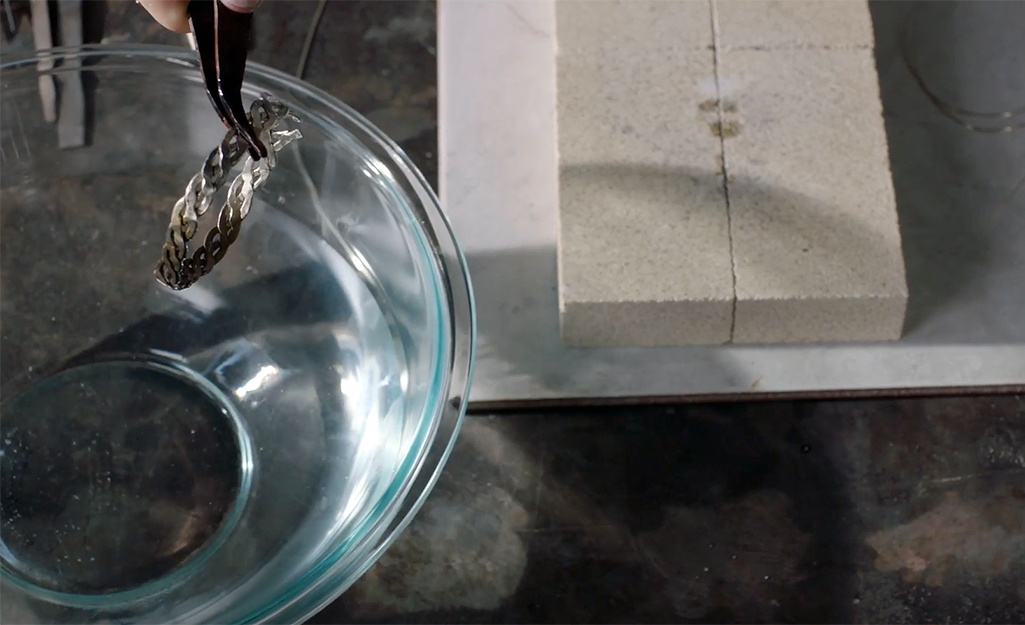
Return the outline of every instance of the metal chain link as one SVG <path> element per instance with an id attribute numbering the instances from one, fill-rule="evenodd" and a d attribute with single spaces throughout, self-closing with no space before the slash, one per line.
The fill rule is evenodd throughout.
<path id="1" fill-rule="evenodd" d="M 190 180 L 183 195 L 174 206 L 161 256 L 154 273 L 160 282 L 175 290 L 183 290 L 211 271 L 224 256 L 228 248 L 238 237 L 242 222 L 249 213 L 255 191 L 265 183 L 276 162 L 277 153 L 292 141 L 302 136 L 298 130 L 275 130 L 278 123 L 286 118 L 297 119 L 284 104 L 267 94 L 251 103 L 249 118 L 261 141 L 271 147 L 266 158 L 256 162 L 248 156 L 240 174 L 233 180 L 215 224 L 205 236 L 202 245 L 189 257 L 189 243 L 197 233 L 199 217 L 207 212 L 217 191 L 226 181 L 232 169 L 247 152 L 244 141 L 240 139 L 236 130 L 229 130 L 219 146 L 210 153 L 200 172 Z"/>

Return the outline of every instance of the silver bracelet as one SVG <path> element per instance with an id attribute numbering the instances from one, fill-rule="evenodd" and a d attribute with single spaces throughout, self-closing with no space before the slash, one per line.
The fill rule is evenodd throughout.
<path id="1" fill-rule="evenodd" d="M 210 153 L 200 172 L 190 180 L 183 195 L 174 206 L 161 256 L 154 273 L 158 281 L 175 290 L 183 290 L 211 271 L 224 256 L 228 248 L 238 237 L 242 222 L 249 213 L 255 191 L 263 185 L 276 163 L 276 154 L 292 141 L 302 136 L 298 130 L 275 129 L 284 118 L 298 120 L 285 105 L 267 94 L 251 103 L 249 118 L 261 141 L 270 148 L 267 157 L 255 162 L 248 156 L 239 175 L 232 182 L 216 222 L 203 239 L 203 243 L 189 256 L 189 243 L 197 233 L 199 217 L 207 212 L 218 189 L 226 182 L 231 170 L 247 152 L 245 144 L 234 129 L 228 131 L 220 145 Z"/>

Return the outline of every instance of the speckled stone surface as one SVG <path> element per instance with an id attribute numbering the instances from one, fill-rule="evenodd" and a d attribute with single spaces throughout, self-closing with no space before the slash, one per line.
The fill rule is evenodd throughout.
<path id="1" fill-rule="evenodd" d="M 730 217 L 736 285 L 736 307 L 733 341 L 737 343 L 888 341 L 901 338 L 908 295 L 897 212 L 873 54 L 869 47 L 851 50 L 799 49 L 735 49 L 722 52 L 723 99 L 736 104 L 739 132 L 724 141 L 729 181 Z"/>
<path id="2" fill-rule="evenodd" d="M 733 343 L 853 342 L 893 341 L 902 337 L 908 295 L 903 254 L 874 49 L 872 23 L 867 1 L 788 3 L 716 2 L 718 71 L 724 118 L 737 130 L 723 141 L 724 165 L 727 174 L 736 302 Z"/>
<path id="3" fill-rule="evenodd" d="M 716 95 L 712 30 L 707 2 L 585 2 L 561 0 L 556 2 L 559 189 L 558 279 L 561 339 L 569 347 L 627 347 L 729 343 L 731 336 L 734 293 L 727 200 L 722 177 L 721 140 L 717 134 Z"/>
<path id="4" fill-rule="evenodd" d="M 1025 622 L 1025 397 L 1002 397 L 615 408 L 469 417 L 442 478 L 413 525 L 353 589 L 310 621 L 314 623 L 591 623 L 740 622 L 828 623 Z"/>
<path id="5" fill-rule="evenodd" d="M 872 20 L 864 0 L 845 0 L 834 2 L 815 0 L 715 0 L 720 43 L 724 48 L 741 47 L 765 49 L 807 47 L 838 49 L 851 48 L 871 48 L 874 43 Z"/>
<path id="6" fill-rule="evenodd" d="M 1025 623 L 1025 395 L 863 401 L 704 405 L 563 410 L 468 417 L 444 474 L 411 526 L 351 590 L 311 619 L 310 623 L 541 623 L 686 622 Z M 370 114 L 389 132 L 409 134 L 434 113 L 433 4 L 426 2 L 332 2 L 326 11 L 307 73 L 311 82 Z M 287 70 L 293 69 L 314 3 L 272 1 L 258 15 L 254 58 Z M 151 26 L 133 3 L 109 5 L 106 36 L 113 39 L 179 41 Z M 433 182 L 434 127 L 400 142 Z"/>
<path id="7" fill-rule="evenodd" d="M 559 290 L 562 340 L 569 347 L 637 347 L 727 343 L 820 343 L 893 341 L 902 337 L 908 293 L 873 50 L 872 24 L 867 2 L 583 2 L 556 1 L 559 186 Z"/>

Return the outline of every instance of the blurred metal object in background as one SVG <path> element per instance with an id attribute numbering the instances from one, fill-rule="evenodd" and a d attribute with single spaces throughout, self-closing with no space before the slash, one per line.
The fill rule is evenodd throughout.
<path id="1" fill-rule="evenodd" d="M 70 149 L 84 146 L 86 142 L 86 124 L 85 97 L 81 71 L 81 59 L 76 55 L 67 55 L 64 61 L 65 65 L 71 67 L 74 71 L 62 73 L 60 105 L 58 124 L 58 142 L 61 149 Z M 58 0 L 61 43 L 62 47 L 80 47 L 83 43 L 83 0 Z"/>
<path id="2" fill-rule="evenodd" d="M 31 0 L 31 23 L 35 48 L 37 52 L 53 48 L 53 36 L 49 13 L 48 0 Z M 39 88 L 44 118 L 47 122 L 52 123 L 56 121 L 56 89 L 55 78 L 49 72 L 54 68 L 54 62 L 52 57 L 47 56 L 40 59 L 38 65 L 39 73 Z M 5 0 L 6 13 L 10 16 L 10 11 L 9 3 Z M 8 17 L 12 22 L 14 17 Z"/>
<path id="3" fill-rule="evenodd" d="M 52 73 L 54 66 L 53 57 L 47 54 L 40 54 L 38 64 L 40 97 L 44 119 L 50 123 L 58 123 L 58 144 L 63 150 L 81 147 L 86 144 L 86 97 L 82 81 L 81 62 L 76 55 L 67 56 L 65 62 L 73 70 L 62 75 L 59 91 L 56 79 Z M 5 36 L 9 42 L 17 32 L 26 10 L 31 24 L 34 47 L 37 53 L 43 53 L 59 45 L 63 47 L 78 47 L 84 44 L 83 19 L 83 0 L 56 0 L 58 24 L 54 24 L 51 18 L 51 5 L 49 0 L 31 0 L 27 2 L 14 2 L 10 0 L 3 0 L 2 16 Z"/>
<path id="4" fill-rule="evenodd" d="M 12 41 L 18 30 L 23 15 L 31 10 L 27 0 L 13 1 L 15 0 L 2 0 L 2 12 L 0 12 L 0 20 L 5 40 L 8 42 Z"/>

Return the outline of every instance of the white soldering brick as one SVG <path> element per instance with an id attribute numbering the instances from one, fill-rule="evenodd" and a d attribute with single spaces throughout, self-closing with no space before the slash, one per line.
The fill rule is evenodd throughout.
<path id="1" fill-rule="evenodd" d="M 727 210 L 721 176 L 721 142 L 716 135 L 715 88 L 710 5 L 704 2 L 558 0 L 557 5 L 557 98 L 560 200 L 559 287 L 562 340 L 574 347 L 646 346 L 723 343 L 729 341 L 733 299 Z"/>
<path id="2" fill-rule="evenodd" d="M 710 0 L 556 0 L 557 45 L 560 53 L 576 51 L 591 53 L 603 52 L 620 54 L 628 58 L 665 58 L 656 56 L 665 52 L 709 49 L 713 44 Z"/>
<path id="3" fill-rule="evenodd" d="M 763 49 L 809 47 L 835 49 L 863 47 L 870 48 L 875 44 L 871 17 L 866 0 L 715 0 L 719 32 L 719 46 L 723 49 L 742 47 Z"/>
<path id="4" fill-rule="evenodd" d="M 907 300 L 903 255 L 873 53 L 871 49 L 819 49 L 811 48 L 727 49 L 719 54 L 724 100 L 735 110 L 736 134 L 725 142 L 737 299 L 733 342 L 744 343 L 887 341 L 900 338 Z M 842 7 L 851 3 L 822 2 Z"/>

